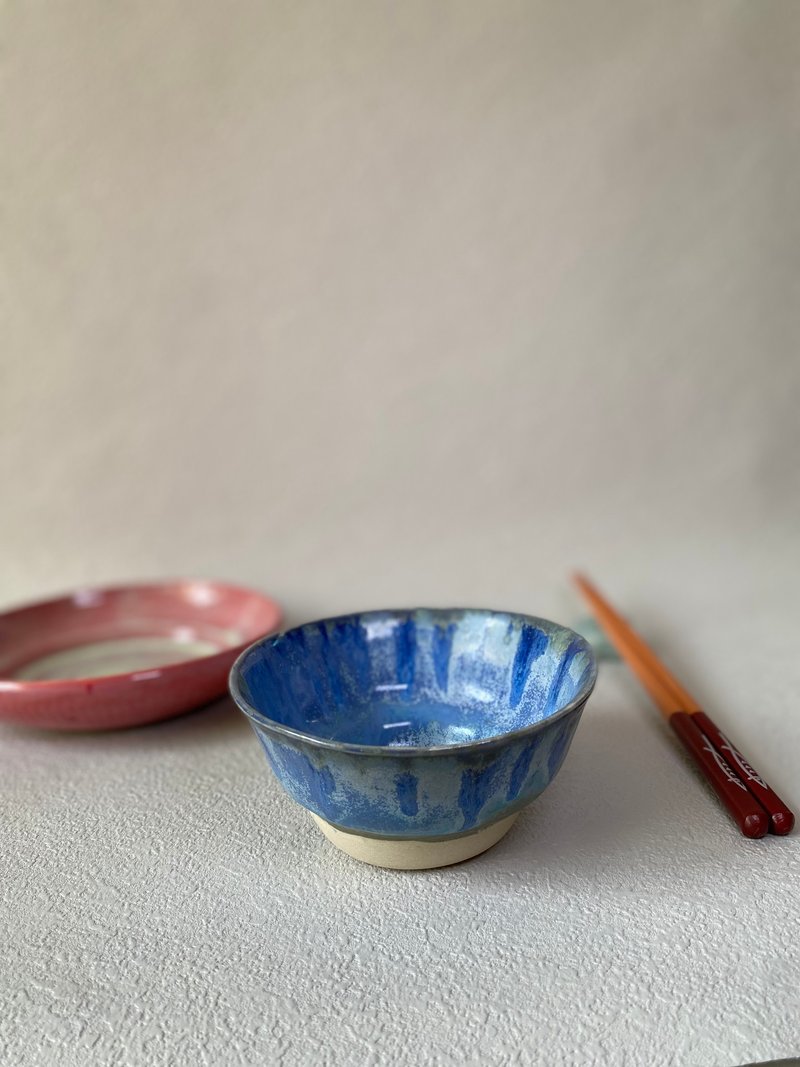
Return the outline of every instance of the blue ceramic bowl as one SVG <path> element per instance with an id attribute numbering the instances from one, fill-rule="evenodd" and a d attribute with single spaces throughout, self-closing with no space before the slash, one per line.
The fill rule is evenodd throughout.
<path id="1" fill-rule="evenodd" d="M 416 859 L 474 855 L 503 835 L 515 814 L 542 792 L 559 771 L 596 678 L 596 664 L 589 644 L 573 631 L 543 619 L 495 611 L 418 609 L 368 612 L 314 622 L 256 642 L 238 658 L 229 676 L 232 696 L 251 723 L 278 778 L 289 794 L 317 817 L 324 830 L 339 846 L 357 855 L 356 841 L 414 843 Z M 421 849 L 416 846 L 469 838 L 502 822 L 503 827 L 452 849 Z M 454 859 L 409 863 L 409 849 L 400 854 L 378 853 L 398 861 L 389 866 L 431 866 Z"/>

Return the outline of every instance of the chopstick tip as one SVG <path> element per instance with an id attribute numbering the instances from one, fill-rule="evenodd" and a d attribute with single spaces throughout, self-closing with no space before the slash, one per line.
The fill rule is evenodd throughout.
<path id="1" fill-rule="evenodd" d="M 790 833 L 794 826 L 795 820 L 793 813 L 787 810 L 782 812 L 772 813 L 770 821 L 770 828 L 773 833 L 777 835 L 785 835 Z"/>
<path id="2" fill-rule="evenodd" d="M 749 838 L 762 838 L 766 835 L 769 825 L 769 821 L 765 813 L 758 813 L 754 812 L 745 816 L 740 825 L 743 834 Z"/>

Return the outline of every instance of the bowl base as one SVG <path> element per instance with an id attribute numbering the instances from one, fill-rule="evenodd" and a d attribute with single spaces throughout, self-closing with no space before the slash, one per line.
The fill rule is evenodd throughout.
<path id="1" fill-rule="evenodd" d="M 476 856 L 492 847 L 509 831 L 519 813 L 515 813 L 490 825 L 457 837 L 436 840 L 384 838 L 361 835 L 340 829 L 313 813 L 309 813 L 325 836 L 338 848 L 356 859 L 377 866 L 401 870 L 416 870 L 436 868 L 461 862 Z"/>

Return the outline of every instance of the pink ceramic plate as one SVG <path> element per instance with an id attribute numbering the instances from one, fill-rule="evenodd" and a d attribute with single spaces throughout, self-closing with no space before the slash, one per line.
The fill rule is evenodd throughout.
<path id="1" fill-rule="evenodd" d="M 77 591 L 70 596 L 22 607 L 0 615 L 0 719 L 37 727 L 73 730 L 115 729 L 162 720 L 209 702 L 226 691 L 229 668 L 242 650 L 258 638 L 276 630 L 282 620 L 281 608 L 267 596 L 220 582 L 188 580 L 164 583 Z"/>

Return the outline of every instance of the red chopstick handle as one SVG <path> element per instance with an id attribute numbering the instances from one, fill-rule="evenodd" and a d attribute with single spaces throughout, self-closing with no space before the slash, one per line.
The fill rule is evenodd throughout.
<path id="1" fill-rule="evenodd" d="M 795 818 L 791 810 L 752 767 L 742 755 L 704 712 L 699 711 L 692 714 L 693 721 L 710 739 L 713 745 L 724 755 L 742 779 L 745 785 L 765 810 L 770 818 L 770 831 L 775 834 L 782 835 L 788 834 L 794 826 Z"/>
<path id="2" fill-rule="evenodd" d="M 767 833 L 769 822 L 767 814 L 724 758 L 714 747 L 712 743 L 693 720 L 693 716 L 685 712 L 676 712 L 671 715 L 669 721 L 673 729 L 736 822 L 744 835 L 750 838 L 761 838 Z"/>

